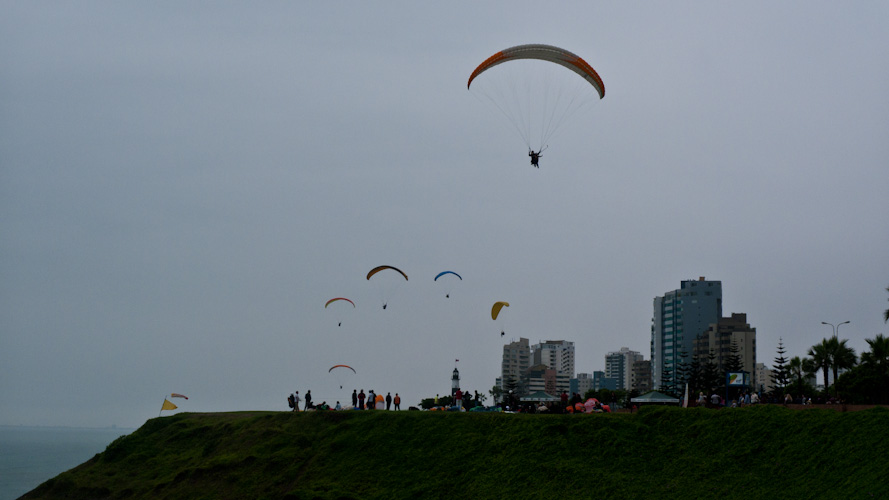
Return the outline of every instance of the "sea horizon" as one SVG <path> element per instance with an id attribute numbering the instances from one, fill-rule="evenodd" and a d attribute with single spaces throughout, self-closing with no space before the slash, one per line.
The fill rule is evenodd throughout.
<path id="1" fill-rule="evenodd" d="M 0 424 L 0 500 L 14 500 L 34 489 L 44 482 L 87 461 L 97 454 L 103 452 L 112 441 L 136 430 L 114 426 L 98 427 L 16 425 Z"/>

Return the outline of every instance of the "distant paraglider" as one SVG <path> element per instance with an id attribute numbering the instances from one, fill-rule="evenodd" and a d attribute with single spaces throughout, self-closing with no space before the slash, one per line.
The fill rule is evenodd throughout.
<path id="1" fill-rule="evenodd" d="M 441 277 L 448 275 L 453 275 L 462 282 L 462 277 L 458 273 L 451 271 L 443 271 L 435 276 L 434 281 L 438 282 Z M 446 298 L 449 298 L 451 286 L 453 280 L 449 280 L 447 277 L 441 280 L 446 283 Z"/>
<path id="2" fill-rule="evenodd" d="M 351 370 L 353 374 L 357 374 L 356 370 L 352 367 L 348 365 L 343 364 L 339 364 L 331 367 L 328 372 L 330 373 L 337 369 L 338 369 L 336 374 L 337 378 L 337 381 L 339 385 L 340 389 L 343 389 L 342 380 L 342 375 L 340 372 L 346 369 Z"/>
<path id="3" fill-rule="evenodd" d="M 399 273 L 403 276 L 405 280 L 408 280 L 408 276 L 404 272 L 399 269 L 392 266 L 377 266 L 367 273 L 367 278 L 369 281 L 371 277 L 380 272 L 387 269 L 390 269 Z"/>
<path id="4" fill-rule="evenodd" d="M 342 297 L 339 297 L 328 300 L 325 304 L 325 308 L 326 308 L 332 303 L 338 301 L 345 301 L 350 303 L 354 307 L 356 306 L 355 305 L 353 301 L 347 298 Z"/>
<path id="5" fill-rule="evenodd" d="M 329 300 L 325 303 L 325 310 L 333 303 L 341 301 L 346 302 L 352 305 L 353 310 L 356 306 L 355 303 L 351 300 L 347 298 L 343 297 L 336 297 L 338 298 L 333 298 Z M 342 325 L 341 319 L 338 319 L 338 326 Z M 338 311 L 337 314 L 341 314 L 341 311 Z"/>
<path id="6" fill-rule="evenodd" d="M 491 314 L 492 320 L 496 321 L 498 318 L 503 307 L 509 307 L 509 302 L 499 301 L 494 303 L 492 307 Z M 501 327 L 501 337 L 505 336 L 505 330 Z"/>
<path id="7" fill-rule="evenodd" d="M 333 371 L 334 369 L 339 368 L 346 368 L 357 374 L 357 373 L 354 368 L 348 365 L 342 364 L 332 366 L 329 370 L 329 373 Z"/>
<path id="8" fill-rule="evenodd" d="M 382 307 L 385 311 L 387 307 L 389 299 L 394 291 L 402 282 L 402 276 L 404 281 L 408 280 L 408 275 L 396 267 L 390 266 L 378 266 L 369 271 L 366 278 L 369 282 L 373 276 L 377 276 L 374 280 L 375 285 L 377 285 L 381 297 Z"/>

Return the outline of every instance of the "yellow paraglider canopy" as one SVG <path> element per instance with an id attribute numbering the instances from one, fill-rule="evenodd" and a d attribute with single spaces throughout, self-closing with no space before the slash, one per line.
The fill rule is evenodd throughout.
<path id="1" fill-rule="evenodd" d="M 503 307 L 509 307 L 509 302 L 499 301 L 494 303 L 491 312 L 492 320 L 496 320 L 500 312 Z"/>

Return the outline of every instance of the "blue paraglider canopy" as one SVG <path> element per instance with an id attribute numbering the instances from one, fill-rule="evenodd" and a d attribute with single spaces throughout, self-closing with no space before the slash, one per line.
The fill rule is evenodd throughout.
<path id="1" fill-rule="evenodd" d="M 462 281 L 462 277 L 457 273 L 452 271 L 444 271 L 435 276 L 434 281 L 436 281 L 442 276 L 448 274 L 452 274 L 456 276 Z"/>

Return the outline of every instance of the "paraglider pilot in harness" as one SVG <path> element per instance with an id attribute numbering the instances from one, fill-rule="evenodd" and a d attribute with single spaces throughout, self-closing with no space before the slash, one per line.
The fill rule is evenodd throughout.
<path id="1" fill-rule="evenodd" d="M 542 152 L 548 148 L 548 146 L 543 146 L 540 150 L 536 152 L 529 148 L 529 152 L 528 155 L 531 159 L 531 165 L 535 167 L 535 168 L 539 168 L 539 160 L 542 156 Z"/>
<path id="2" fill-rule="evenodd" d="M 539 168 L 538 161 L 539 163 L 539 159 L 541 156 L 542 150 L 537 152 L 532 151 L 534 150 L 529 150 L 528 156 L 531 158 L 531 165 L 535 167 L 535 168 Z"/>

